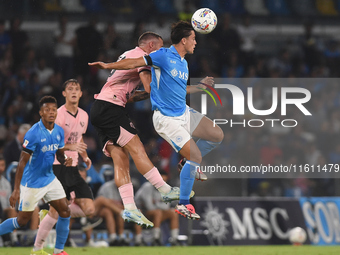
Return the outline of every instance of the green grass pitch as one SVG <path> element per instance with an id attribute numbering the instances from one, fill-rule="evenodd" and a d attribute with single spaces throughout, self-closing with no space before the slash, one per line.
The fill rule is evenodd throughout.
<path id="1" fill-rule="evenodd" d="M 112 255 L 116 254 L 127 255 L 173 255 L 182 255 L 180 254 L 189 255 L 246 255 L 340 255 L 340 246 L 312 246 L 306 245 L 304 246 L 204 246 L 170 247 L 121 247 L 99 248 L 90 248 L 86 247 L 72 248 L 66 248 L 65 250 L 70 255 Z M 0 255 L 29 255 L 31 248 L 0 248 Z M 53 250 L 49 249 L 45 250 L 53 255 Z"/>

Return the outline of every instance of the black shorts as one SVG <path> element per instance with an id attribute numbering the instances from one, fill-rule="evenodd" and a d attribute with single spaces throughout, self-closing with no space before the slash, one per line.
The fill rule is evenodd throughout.
<path id="1" fill-rule="evenodd" d="M 75 192 L 76 198 L 89 198 L 93 200 L 94 199 L 92 191 L 88 184 L 85 181 L 80 175 L 78 169 L 78 167 L 67 167 L 63 165 L 53 165 L 53 170 L 55 175 L 61 183 L 65 191 L 67 199 L 70 200 L 70 194 L 73 190 Z"/>
<path id="2" fill-rule="evenodd" d="M 113 144 L 121 146 L 123 145 L 117 143 L 118 139 L 121 135 L 121 128 L 125 129 L 129 133 L 133 135 L 137 135 L 137 131 L 135 128 L 124 107 L 111 103 L 101 100 L 95 100 L 91 108 L 90 115 L 90 119 L 91 123 L 95 128 L 102 144 L 103 149 L 107 142 L 111 140 Z"/>

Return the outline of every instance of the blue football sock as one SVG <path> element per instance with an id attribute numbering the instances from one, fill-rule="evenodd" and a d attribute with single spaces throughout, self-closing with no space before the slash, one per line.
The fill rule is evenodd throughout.
<path id="1" fill-rule="evenodd" d="M 219 145 L 222 142 L 213 142 L 201 139 L 199 139 L 196 143 L 201 152 L 202 157 L 203 157 Z"/>
<path id="2" fill-rule="evenodd" d="M 56 226 L 56 241 L 55 248 L 63 250 L 66 241 L 69 233 L 69 229 L 70 217 L 66 218 L 61 217 L 59 216 Z"/>
<path id="3" fill-rule="evenodd" d="M 13 232 L 14 230 L 19 228 L 20 227 L 17 221 L 17 217 L 13 218 L 10 218 L 6 220 L 0 224 L 0 236 L 5 234 Z"/>
<path id="4" fill-rule="evenodd" d="M 196 168 L 199 167 L 199 164 L 195 162 L 187 160 L 182 169 L 180 175 L 180 197 L 179 204 L 181 204 L 185 205 L 190 204 L 190 194 L 193 187 L 194 181 L 195 180 Z"/>

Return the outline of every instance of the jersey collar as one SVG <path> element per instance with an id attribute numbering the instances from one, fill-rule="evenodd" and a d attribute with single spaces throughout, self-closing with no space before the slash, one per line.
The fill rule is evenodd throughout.
<path id="1" fill-rule="evenodd" d="M 52 130 L 48 130 L 44 125 L 41 119 L 40 118 L 39 125 L 40 129 L 48 131 L 50 133 L 52 133 L 54 129 L 54 127 Z"/>
<path id="2" fill-rule="evenodd" d="M 181 59 L 182 62 L 184 60 L 184 56 L 183 59 L 179 54 L 176 49 L 172 44 L 169 49 L 176 55 Z"/>
<path id="3" fill-rule="evenodd" d="M 146 55 L 148 54 L 143 50 L 143 49 L 138 46 L 136 46 L 135 49 L 137 49 L 142 52 Z"/>

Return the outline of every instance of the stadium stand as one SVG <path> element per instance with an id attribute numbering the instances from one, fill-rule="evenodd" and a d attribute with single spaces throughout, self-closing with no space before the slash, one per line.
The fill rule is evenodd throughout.
<path id="1" fill-rule="evenodd" d="M 223 11 L 231 13 L 234 15 L 236 15 L 245 14 L 246 12 L 243 5 L 243 1 L 233 0 L 226 0 L 221 2 L 221 7 Z"/>
<path id="2" fill-rule="evenodd" d="M 334 16 L 338 15 L 338 13 L 335 7 L 335 4 L 333 0 L 316 0 L 316 5 L 317 9 L 320 13 L 321 15 L 330 16 Z"/>
<path id="3" fill-rule="evenodd" d="M 314 0 L 301 0 L 297 1 L 293 0 L 288 1 L 289 5 L 290 6 L 293 13 L 303 17 L 307 17 L 319 15 L 316 9 L 315 2 Z"/>
<path id="4" fill-rule="evenodd" d="M 266 0 L 266 5 L 268 9 L 269 10 L 271 15 L 280 15 L 278 16 L 285 15 L 290 15 L 291 13 L 291 11 L 289 9 L 285 0 Z"/>
<path id="5" fill-rule="evenodd" d="M 247 12 L 251 14 L 251 15 L 260 16 L 264 16 L 269 15 L 269 12 L 267 8 L 266 7 L 264 0 L 244 0 L 244 6 Z"/>

